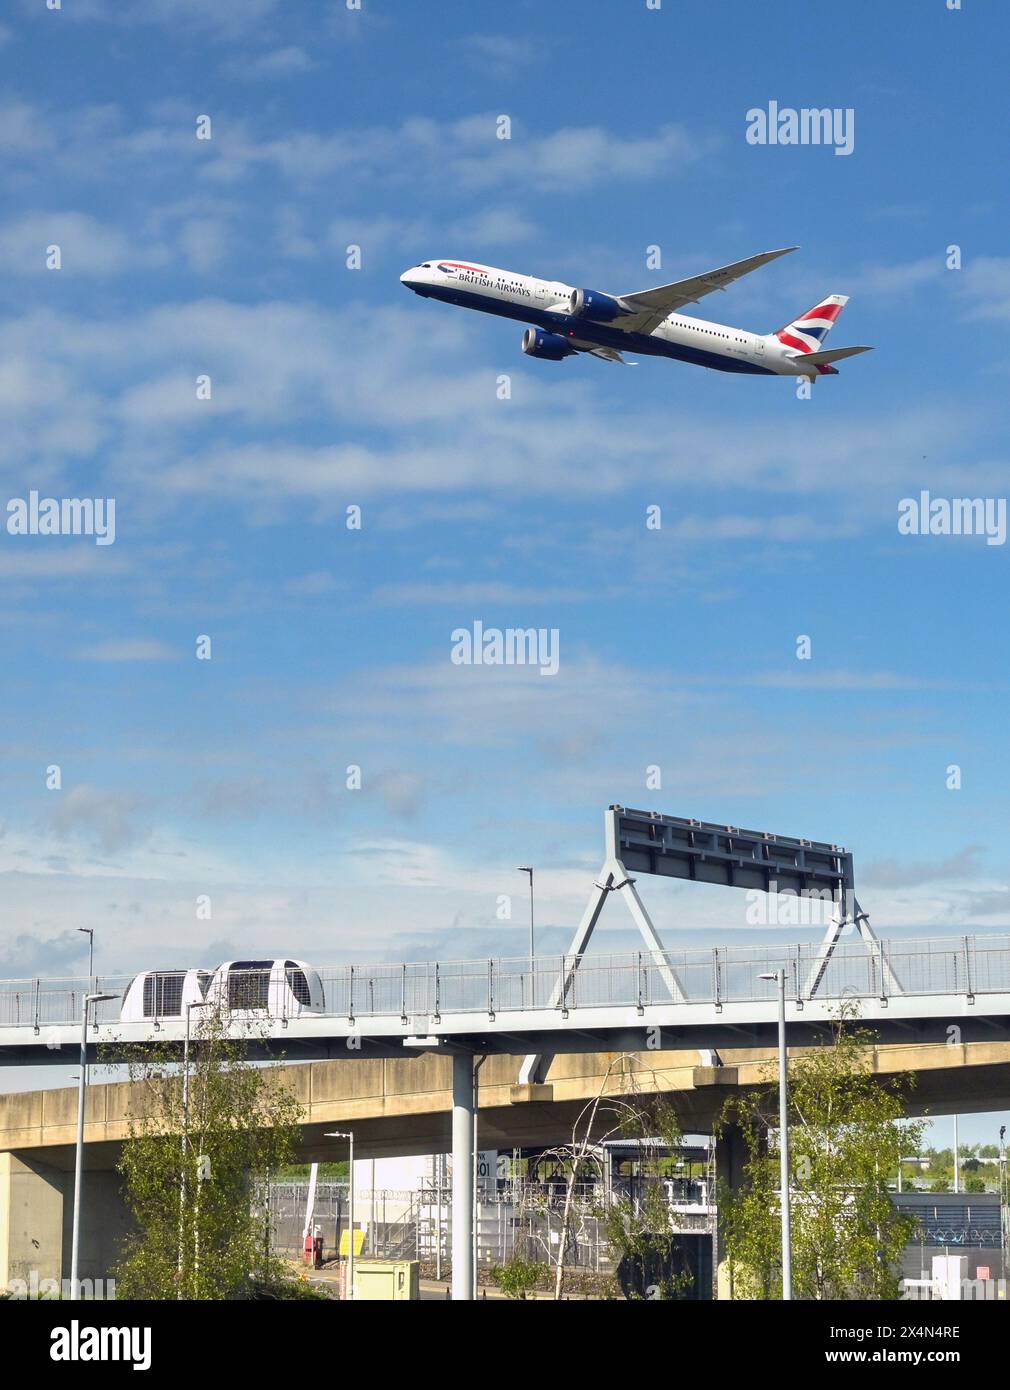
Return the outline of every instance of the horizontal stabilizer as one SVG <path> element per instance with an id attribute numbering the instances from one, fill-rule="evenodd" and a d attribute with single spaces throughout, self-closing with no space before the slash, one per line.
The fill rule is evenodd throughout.
<path id="1" fill-rule="evenodd" d="M 797 361 L 814 366 L 827 365 L 839 360 L 872 350 L 872 346 L 853 346 L 797 355 Z"/>

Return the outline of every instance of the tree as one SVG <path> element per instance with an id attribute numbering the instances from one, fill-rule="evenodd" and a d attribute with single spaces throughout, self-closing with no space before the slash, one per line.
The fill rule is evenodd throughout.
<path id="1" fill-rule="evenodd" d="M 830 1043 L 810 1049 L 789 1061 L 789 1102 L 793 1297 L 803 1299 L 893 1299 L 899 1295 L 900 1257 L 915 1228 L 915 1217 L 897 1210 L 887 1191 L 901 1155 L 919 1147 L 925 1123 L 902 1120 L 903 1096 L 912 1079 L 878 1080 L 871 1071 L 872 1034 L 856 1028 L 844 1014 L 834 1024 Z M 779 1183 L 778 1087 L 772 1086 L 732 1098 L 724 1109 L 718 1129 L 739 1126 L 746 1146 L 743 1183 L 737 1191 L 722 1185 L 717 1199 L 736 1291 L 746 1298 L 774 1299 L 781 1296 L 781 1244 Z"/>
<path id="2" fill-rule="evenodd" d="M 243 1043 L 229 1036 L 225 1016 L 206 1010 L 190 1049 L 188 1123 L 184 1115 L 184 1087 L 176 1052 L 141 1049 L 127 1056 L 130 1076 L 143 1097 L 129 1117 L 129 1134 L 119 1166 L 138 1232 L 127 1240 L 116 1275 L 121 1296 L 151 1299 L 230 1299 L 256 1296 L 258 1291 L 279 1291 L 287 1278 L 284 1265 L 271 1255 L 267 1212 L 258 1208 L 257 1191 L 271 1173 L 292 1160 L 301 1108 L 292 1094 L 279 1085 L 271 1070 L 243 1061 Z"/>

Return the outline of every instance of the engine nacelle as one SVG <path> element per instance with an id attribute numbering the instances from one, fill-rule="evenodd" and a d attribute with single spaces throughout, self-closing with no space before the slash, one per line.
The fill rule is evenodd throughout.
<path id="1" fill-rule="evenodd" d="M 618 300 L 601 292 L 584 289 L 574 289 L 569 298 L 569 312 L 572 316 L 585 318 L 600 322 L 609 322 L 619 317 L 635 312 L 622 306 Z"/>
<path id="2" fill-rule="evenodd" d="M 561 335 L 530 327 L 523 332 L 522 347 L 523 352 L 536 358 L 557 361 L 574 354 L 574 350 Z"/>

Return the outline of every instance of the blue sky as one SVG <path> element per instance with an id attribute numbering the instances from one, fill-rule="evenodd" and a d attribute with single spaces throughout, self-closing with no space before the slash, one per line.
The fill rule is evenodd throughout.
<path id="1" fill-rule="evenodd" d="M 203 962 L 274 948 L 321 961 L 523 951 L 522 862 L 536 864 L 543 948 L 563 949 L 602 856 L 601 811 L 613 801 L 839 842 L 854 850 L 860 896 L 879 931 L 946 935 L 1008 927 L 1005 549 L 975 537 L 901 537 L 896 526 L 903 496 L 1004 496 L 1010 288 L 1004 168 L 1009 116 L 991 67 L 1010 27 L 1001 7 L 976 0 L 819 8 L 692 1 L 488 5 L 237 0 L 66 0 L 57 13 L 23 0 L 1 22 L 0 500 L 40 494 L 116 498 L 117 541 L 0 535 L 3 683 L 0 966 L 5 975 L 76 971 L 86 960 L 76 926 L 94 926 L 101 969 Z M 521 326 L 415 299 L 397 281 L 406 265 L 451 254 L 620 294 L 795 242 L 803 248 L 700 307 L 702 315 L 769 332 L 832 291 L 852 296 L 832 342 L 876 345 L 801 401 L 790 381 L 738 378 L 659 360 L 624 371 L 596 361 L 534 362 L 520 354 Z M 560 630 L 561 673 L 453 667 L 450 631 L 483 623 Z M 744 896 L 651 883 L 642 890 L 672 944 L 742 938 Z M 748 145 L 746 111 L 769 103 L 853 109 L 855 150 Z M 517 893 L 515 926 L 495 920 L 498 895 Z M 194 659 L 197 635 L 212 636 L 213 660 Z M 647 765 L 662 767 L 662 791 L 645 790 Z M 196 920 L 197 895 L 211 895 L 212 922 Z M 812 637 L 812 661 L 796 661 L 797 635 Z M 48 765 L 60 764 L 63 790 L 45 790 Z M 350 763 L 362 766 L 362 790 L 344 788 Z M 212 400 L 195 399 L 199 374 L 211 375 Z M 345 528 L 347 506 L 362 507 L 362 530 Z M 44 268 L 48 245 L 61 246 L 62 269 Z M 212 139 L 195 139 L 197 116 L 210 115 Z M 662 531 L 644 527 L 652 504 L 662 506 Z M 609 939 L 632 944 L 618 915 Z"/>

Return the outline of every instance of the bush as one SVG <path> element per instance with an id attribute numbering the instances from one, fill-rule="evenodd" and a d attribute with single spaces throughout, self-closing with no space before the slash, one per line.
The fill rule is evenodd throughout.
<path id="1" fill-rule="evenodd" d="M 490 1272 L 492 1281 L 509 1298 L 525 1300 L 528 1292 L 532 1291 L 550 1275 L 550 1268 L 546 1263 L 514 1256 L 505 1265 L 493 1267 Z"/>

